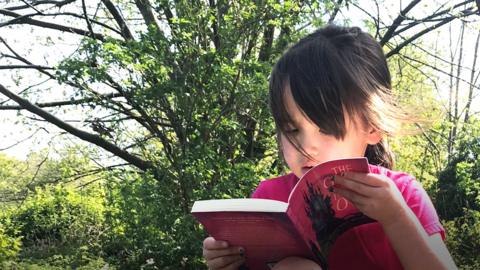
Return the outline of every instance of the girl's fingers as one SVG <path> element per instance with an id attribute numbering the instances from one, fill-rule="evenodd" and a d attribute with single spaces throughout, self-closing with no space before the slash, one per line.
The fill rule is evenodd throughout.
<path id="1" fill-rule="evenodd" d="M 374 190 L 378 188 L 373 186 L 372 186 L 361 183 L 345 177 L 343 177 L 336 175 L 334 178 L 334 184 L 335 182 L 334 188 L 341 189 L 348 189 L 354 191 L 359 194 L 369 197 L 373 194 Z"/>
<path id="2" fill-rule="evenodd" d="M 224 256 L 215 258 L 211 260 L 207 260 L 207 264 L 210 270 L 211 269 L 237 269 L 233 267 L 237 265 L 239 266 L 243 263 L 244 263 L 244 257 L 240 255 L 231 255 L 227 256 Z"/>
<path id="3" fill-rule="evenodd" d="M 227 248 L 210 250 L 212 249 L 203 249 L 203 256 L 208 262 L 208 260 L 212 260 L 219 257 L 229 256 L 236 255 L 241 255 L 245 254 L 243 248 L 239 247 L 231 247 Z"/>
<path id="4" fill-rule="evenodd" d="M 225 241 L 218 241 L 216 240 L 212 237 L 207 237 L 203 242 L 203 248 L 206 249 L 212 249 L 210 250 L 217 249 L 224 249 L 228 247 L 228 243 Z"/>
<path id="5" fill-rule="evenodd" d="M 350 190 L 338 188 L 334 188 L 334 192 L 342 196 L 352 203 L 357 206 L 365 204 L 365 203 L 368 199 L 368 198 L 362 195 Z"/>
<path id="6" fill-rule="evenodd" d="M 341 177 L 347 178 L 353 181 L 365 184 L 374 187 L 376 187 L 388 185 L 388 180 L 383 177 L 382 175 L 369 173 L 368 174 L 364 173 L 349 172 L 345 172 Z"/>

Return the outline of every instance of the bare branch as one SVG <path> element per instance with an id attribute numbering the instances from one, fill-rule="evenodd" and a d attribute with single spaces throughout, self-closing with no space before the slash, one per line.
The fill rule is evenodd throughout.
<path id="1" fill-rule="evenodd" d="M 41 130 L 43 130 L 47 132 L 48 133 L 44 128 L 40 128 L 27 137 L 18 141 L 13 144 L 3 148 L 0 148 L 0 152 L 3 151 L 7 150 L 16 146 L 30 139 L 34 136 Z"/>
<path id="2" fill-rule="evenodd" d="M 20 95 L 31 89 L 35 87 L 37 87 L 45 83 L 51 79 L 47 79 L 42 81 L 29 86 L 18 92 L 18 95 Z M 0 101 L 0 105 L 2 105 L 8 102 L 11 99 L 6 99 L 8 100 Z"/>
<path id="3" fill-rule="evenodd" d="M 337 0 L 337 4 L 336 2 L 335 7 L 328 21 L 328 24 L 334 23 L 333 22 L 341 7 L 343 0 Z"/>
<path id="4" fill-rule="evenodd" d="M 161 30 L 161 29 L 156 20 L 150 4 L 149 0 L 135 0 L 135 3 L 137 7 L 140 11 L 144 20 L 148 26 L 153 25 L 160 34 Z"/>
<path id="5" fill-rule="evenodd" d="M 43 17 L 54 17 L 65 16 L 69 16 L 81 19 L 85 19 L 85 17 L 79 14 L 74 13 L 70 12 L 55 12 L 51 13 L 44 13 L 36 15 L 34 16 Z M 112 31 L 120 35 L 121 37 L 122 33 L 117 29 L 116 29 L 113 27 L 99 21 L 89 18 L 90 22 L 103 27 Z"/>
<path id="6" fill-rule="evenodd" d="M 90 36 L 93 38 L 95 38 L 94 32 L 89 18 L 88 15 L 86 7 L 85 0 L 82 0 L 82 8 L 84 15 L 84 20 L 85 18 L 87 25 L 88 30 L 89 28 Z"/>
<path id="7" fill-rule="evenodd" d="M 470 83 L 470 82 L 462 78 L 460 78 L 450 73 L 440 69 L 437 67 L 430 65 L 430 64 L 419 60 L 408 56 L 404 54 L 400 54 L 399 52 L 398 56 L 399 55 L 403 58 L 405 58 L 413 62 L 415 62 L 423 65 L 433 69 L 434 70 L 446 75 L 455 79 L 459 79 L 461 81 L 475 88 L 480 90 L 480 86 L 472 85 Z"/>
<path id="8" fill-rule="evenodd" d="M 380 44 L 383 45 L 385 44 L 392 38 L 395 31 L 401 23 L 406 17 L 405 17 L 407 13 L 421 1 L 422 0 L 414 0 L 404 8 L 397 17 L 392 23 L 385 34 L 380 41 Z"/>
<path id="9" fill-rule="evenodd" d="M 122 37 L 126 40 L 132 40 L 134 39 L 132 34 L 121 14 L 110 0 L 102 0 L 103 3 L 107 8 L 117 23 L 119 25 Z"/>
<path id="10" fill-rule="evenodd" d="M 31 4 L 25 1 L 26 0 L 20 0 L 23 2 L 38 13 L 41 14 L 42 14 L 42 12 L 36 8 Z"/>
<path id="11" fill-rule="evenodd" d="M 468 0 L 463 2 L 457 4 L 450 8 L 447 8 L 442 11 L 438 12 L 436 12 L 426 17 L 421 19 L 415 20 L 413 22 L 409 23 L 404 27 L 403 28 L 396 31 L 392 36 L 396 36 L 405 31 L 419 24 L 421 24 L 427 22 L 443 21 L 446 18 L 436 18 L 446 14 L 451 14 L 451 16 L 455 16 L 452 14 L 454 10 L 460 7 L 472 2 L 472 0 Z"/>
<path id="12" fill-rule="evenodd" d="M 53 115 L 10 91 L 1 85 L 0 86 L 0 92 L 13 100 L 30 112 L 37 115 L 58 127 L 75 136 L 83 140 L 90 142 L 121 158 L 144 171 L 154 168 L 153 164 L 129 153 L 99 136 L 76 128 L 67 123 L 66 123 Z"/>
<path id="13" fill-rule="evenodd" d="M 395 54 L 399 53 L 400 50 L 414 41 L 420 37 L 431 31 L 432 31 L 446 24 L 455 19 L 457 19 L 457 17 L 453 16 L 451 17 L 445 18 L 444 20 L 438 23 L 426 28 L 423 30 L 417 33 L 400 44 L 398 45 L 393 49 L 389 51 L 386 55 L 387 58 L 390 57 Z M 476 11 L 472 11 L 472 8 L 468 8 L 463 11 L 463 15 L 461 17 L 469 16 L 470 15 L 475 14 Z"/>
<path id="14" fill-rule="evenodd" d="M 77 1 L 75 0 L 67 0 L 61 1 L 43 0 L 39 0 L 37 1 L 32 1 L 32 3 L 29 3 L 25 5 L 21 6 L 8 7 L 6 8 L 5 9 L 13 11 L 14 10 L 20 10 L 28 8 L 39 5 L 48 4 L 52 4 L 58 7 L 59 8 L 63 6 L 71 3 Z"/>
<path id="15" fill-rule="evenodd" d="M 35 65 L 0 65 L 0 70 L 20 69 L 29 69 L 46 70 L 52 70 L 55 68 L 45 66 Z"/>
<path id="16" fill-rule="evenodd" d="M 480 39 L 480 32 L 479 32 L 476 39 L 474 52 L 473 61 L 470 77 L 470 85 L 469 89 L 468 98 L 465 111 L 464 119 L 464 123 L 468 123 L 470 115 L 469 116 L 470 111 L 470 107 L 472 103 L 473 97 L 473 86 L 471 86 L 475 84 L 475 79 L 476 63 L 478 54 Z M 477 4 L 479 3 L 478 1 Z"/>
<path id="17" fill-rule="evenodd" d="M 4 9 L 0 9 L 0 14 L 12 17 L 15 19 L 0 24 L 0 28 L 7 25 L 22 24 L 27 24 L 60 31 L 64 32 L 68 32 L 78 34 L 84 36 L 90 37 L 90 32 L 80 29 L 48 22 L 43 22 L 38 20 L 32 19 L 29 16 L 33 16 L 37 14 L 33 14 L 28 16 L 23 15 Z M 104 41 L 105 37 L 101 34 L 96 33 L 92 36 L 98 40 Z"/>
<path id="18" fill-rule="evenodd" d="M 54 102 L 36 103 L 35 105 L 41 108 L 52 107 L 58 107 L 71 105 L 75 105 L 84 104 L 92 102 L 97 101 L 100 99 L 110 99 L 118 97 L 122 97 L 122 95 L 118 93 L 108 93 L 110 94 L 105 94 L 100 96 L 85 98 L 82 99 L 58 101 Z M 5 106 L 0 106 L 0 110 L 18 110 L 27 109 L 22 106 L 16 105 L 3 105 Z"/>
<path id="19" fill-rule="evenodd" d="M 432 139 L 428 135 L 423 128 L 419 123 L 415 123 L 415 127 L 416 125 L 420 130 L 422 134 L 427 140 L 430 145 L 434 148 L 438 155 L 440 155 L 441 152 L 438 147 Z"/>
<path id="20" fill-rule="evenodd" d="M 48 155 L 46 155 L 39 164 L 38 164 L 34 174 L 30 180 L 26 185 L 27 189 L 33 189 L 33 187 L 31 187 L 32 184 L 35 180 L 38 174 L 39 173 L 42 166 L 48 159 Z"/>

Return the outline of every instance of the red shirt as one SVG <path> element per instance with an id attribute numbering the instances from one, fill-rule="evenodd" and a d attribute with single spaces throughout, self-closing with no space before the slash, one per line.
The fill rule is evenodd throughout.
<path id="1" fill-rule="evenodd" d="M 388 239 L 379 223 L 371 223 L 356 227 L 346 232 L 338 238 L 331 250 L 328 259 L 329 269 L 333 270 L 338 269 L 403 269 L 399 260 Z M 444 240 L 445 238 L 445 231 L 439 220 L 438 216 L 429 197 L 419 182 L 407 173 L 392 171 L 379 166 L 370 165 L 370 172 L 385 175 L 394 182 L 400 191 L 407 204 L 412 210 L 424 228 L 428 235 L 432 235 L 439 232 Z M 292 173 L 287 175 L 268 180 L 262 181 L 252 195 L 253 198 L 260 198 L 278 200 L 286 202 L 291 191 L 299 179 Z"/>

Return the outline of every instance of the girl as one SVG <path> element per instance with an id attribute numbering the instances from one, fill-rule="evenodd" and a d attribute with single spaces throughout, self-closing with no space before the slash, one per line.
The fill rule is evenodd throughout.
<path id="1" fill-rule="evenodd" d="M 329 269 L 457 269 L 443 241 L 445 235 L 435 210 L 427 194 L 413 177 L 405 173 L 392 171 L 393 160 L 384 138 L 394 132 L 398 121 L 406 118 L 394 105 L 391 95 L 391 80 L 385 57 L 381 47 L 371 36 L 357 28 L 348 28 L 329 25 L 303 38 L 283 55 L 276 64 L 272 72 L 270 82 L 270 106 L 276 124 L 280 151 L 292 174 L 261 182 L 251 197 L 287 201 L 290 192 L 300 177 L 315 164 L 334 159 L 362 156 L 367 156 L 371 165 L 369 174 L 349 173 L 335 177 L 334 192 L 348 199 L 361 211 L 378 222 L 359 226 L 348 231 L 338 238 L 331 250 L 328 260 Z M 203 254 L 210 269 L 238 269 L 244 261 L 244 251 L 242 247 L 233 247 L 209 237 L 203 242 Z M 315 262 L 303 258 L 289 257 L 276 264 L 274 269 L 321 269 Z"/>

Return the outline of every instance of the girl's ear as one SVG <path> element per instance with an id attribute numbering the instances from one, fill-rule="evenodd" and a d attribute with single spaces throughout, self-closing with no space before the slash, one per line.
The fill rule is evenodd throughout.
<path id="1" fill-rule="evenodd" d="M 367 136 L 367 143 L 370 145 L 375 145 L 381 141 L 383 137 L 381 132 L 375 129 L 371 128 Z"/>

